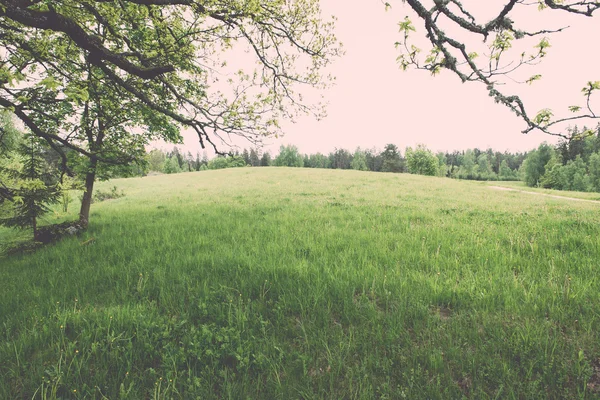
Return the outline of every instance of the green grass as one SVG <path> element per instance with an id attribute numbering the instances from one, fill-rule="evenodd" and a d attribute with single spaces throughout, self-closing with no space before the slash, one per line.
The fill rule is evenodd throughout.
<path id="1" fill-rule="evenodd" d="M 490 181 L 483 183 L 491 186 L 497 186 L 538 193 L 567 197 L 589 200 L 600 201 L 600 193 L 590 192 L 586 192 L 566 191 L 532 187 L 528 187 L 524 182 L 520 181 Z"/>
<path id="2" fill-rule="evenodd" d="M 600 398 L 600 206 L 592 203 L 574 202 L 513 192 L 494 191 L 479 183 L 418 176 L 348 171 L 271 168 L 244 168 L 113 181 L 98 187 L 118 186 L 127 196 L 93 205 L 90 229 L 80 237 L 69 238 L 31 254 L 0 259 L 0 398 L 187 399 L 331 399 Z"/>

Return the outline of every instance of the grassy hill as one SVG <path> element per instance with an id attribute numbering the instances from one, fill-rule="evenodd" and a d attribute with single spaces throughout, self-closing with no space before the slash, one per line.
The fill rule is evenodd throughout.
<path id="1" fill-rule="evenodd" d="M 212 398 L 253 399 L 546 398 L 600 398 L 600 205 L 490 189 L 484 184 L 418 176 L 348 171 L 270 168 L 245 168 L 111 181 L 103 187 L 117 185 L 127 196 L 93 205 L 90 231 L 30 254 L 0 258 L 0 399 L 42 398 L 147 399 Z"/>

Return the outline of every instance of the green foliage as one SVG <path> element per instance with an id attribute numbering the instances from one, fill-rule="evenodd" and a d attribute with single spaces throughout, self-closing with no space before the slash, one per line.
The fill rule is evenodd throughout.
<path id="1" fill-rule="evenodd" d="M 0 399 L 42 398 L 175 399 L 297 399 L 380 399 L 596 398 L 599 320 L 600 280 L 598 273 L 600 218 L 597 204 L 492 190 L 476 183 L 403 174 L 358 174 L 351 171 L 278 168 L 247 168 L 119 180 L 98 185 L 101 192 L 116 184 L 128 192 L 128 201 L 99 202 L 91 213 L 95 222 L 88 231 L 27 255 L 7 256 L 0 261 Z"/>
<path id="2" fill-rule="evenodd" d="M 171 174 L 183 172 L 183 171 L 178 162 L 176 157 L 167 157 L 164 161 L 162 168 L 162 172 L 166 174 Z"/>
<path id="3" fill-rule="evenodd" d="M 0 109 L 12 111 L 37 137 L 46 140 L 61 157 L 61 172 L 78 172 L 88 183 L 85 191 L 91 195 L 94 180 L 146 174 L 145 147 L 157 140 L 178 144 L 182 141 L 181 128 L 188 129 L 196 134 L 203 148 L 223 137 L 259 138 L 280 135 L 280 120 L 306 114 L 321 116 L 324 112 L 324 105 L 306 103 L 297 88 L 305 86 L 321 89 L 326 88 L 333 78 L 320 72 L 342 51 L 333 33 L 334 21 L 322 19 L 319 2 L 315 0 L 291 2 L 226 1 L 190 2 L 153 1 L 148 4 L 127 0 L 118 3 L 66 1 L 56 2 L 0 2 L 2 64 L 0 68 Z M 154 158 L 152 168 L 159 171 L 164 165 L 169 173 L 199 170 L 199 162 L 192 167 L 191 157 L 185 155 L 185 166 L 178 157 L 178 168 Z M 242 70 L 234 71 L 226 62 L 244 49 L 258 62 L 243 63 Z M 87 200 L 82 203 L 81 217 L 87 226 Z"/>
<path id="4" fill-rule="evenodd" d="M 381 154 L 382 160 L 381 172 L 403 172 L 404 168 L 401 157 L 400 153 L 396 145 L 392 144 L 387 144 Z"/>
<path id="5" fill-rule="evenodd" d="M 321 73 L 322 69 L 341 53 L 340 45 L 333 33 L 333 20 L 323 20 L 318 0 L 293 2 L 223 1 L 205 2 L 196 7 L 187 2 L 154 2 L 150 5 L 128 0 L 121 3 L 91 2 L 84 5 L 77 1 L 67 0 L 56 3 L 38 2 L 33 4 L 3 3 L 1 15 L 4 30 L 11 33 L 0 36 L 0 46 L 7 51 L 0 70 L 0 85 L 5 92 L 0 98 L 0 107 L 15 111 L 37 136 L 43 136 L 57 144 L 68 142 L 71 148 L 86 156 L 96 153 L 98 157 L 125 164 L 131 156 L 136 156 L 140 146 L 157 139 L 172 143 L 181 142 L 180 128 L 185 127 L 195 132 L 203 147 L 217 139 L 219 134 L 246 137 L 274 136 L 281 133 L 279 120 L 301 114 L 323 115 L 322 104 L 307 104 L 296 89 L 304 85 L 323 89 L 333 79 Z M 239 50 L 250 49 L 249 56 L 255 58 L 257 65 L 234 73 L 226 62 L 236 55 L 232 48 Z M 86 146 L 91 130 L 105 130 L 107 140 L 100 140 L 93 131 L 95 146 Z"/>
<path id="6" fill-rule="evenodd" d="M 366 161 L 366 156 L 364 152 L 359 148 L 358 147 L 354 153 L 351 164 L 351 168 L 355 170 L 367 171 L 368 167 Z"/>
<path id="7" fill-rule="evenodd" d="M 439 160 L 425 145 L 419 144 L 415 150 L 408 146 L 405 153 L 407 169 L 409 173 L 422 175 L 437 176 L 439 169 Z"/>
<path id="8" fill-rule="evenodd" d="M 20 155 L 23 161 L 19 170 L 4 170 L 12 184 L 9 189 L 11 198 L 5 200 L 5 215 L 0 217 L 0 225 L 23 229 L 32 228 L 33 238 L 37 237 L 38 220 L 50 211 L 49 205 L 57 203 L 60 195 L 56 182 L 51 182 L 45 171 L 44 162 L 40 155 L 41 151 L 41 145 L 38 139 L 31 135 L 27 135 L 23 140 L 19 150 Z"/>
<path id="9" fill-rule="evenodd" d="M 77 179 L 69 176 L 65 174 L 62 178 L 61 182 L 58 183 L 58 188 L 60 192 L 60 201 L 62 205 L 63 212 L 67 214 L 69 205 L 73 201 L 72 195 L 72 191 L 77 190 L 82 190 L 83 188 L 82 183 Z"/>
<path id="10" fill-rule="evenodd" d="M 109 190 L 108 191 L 96 190 L 93 197 L 94 202 L 101 202 L 107 200 L 117 199 L 120 198 L 125 197 L 125 193 L 123 190 L 119 191 L 117 187 L 118 186 L 114 186 Z"/>
<path id="11" fill-rule="evenodd" d="M 516 171 L 514 171 L 508 166 L 508 162 L 506 160 L 502 160 L 502 161 L 500 165 L 498 176 L 499 180 L 506 181 L 512 180 L 516 180 L 517 176 Z"/>
<path id="12" fill-rule="evenodd" d="M 552 110 L 548 109 L 543 109 L 538 112 L 538 113 L 534 118 L 534 122 L 539 125 L 544 126 L 549 124 L 554 114 L 553 114 Z"/>
<path id="13" fill-rule="evenodd" d="M 313 168 L 332 168 L 330 158 L 320 153 L 315 153 L 317 154 L 312 154 L 308 156 L 308 161 L 304 163 L 304 167 Z"/>
<path id="14" fill-rule="evenodd" d="M 146 156 L 149 166 L 149 171 L 163 172 L 164 165 L 166 160 L 166 156 L 162 151 L 157 149 L 152 149 Z"/>
<path id="15" fill-rule="evenodd" d="M 20 132 L 15 128 L 12 114 L 5 110 L 0 110 L 0 157 L 6 157 L 8 153 L 15 150 L 18 146 L 20 139 Z"/>
<path id="16" fill-rule="evenodd" d="M 260 162 L 260 166 L 266 167 L 267 166 L 271 166 L 272 162 L 271 158 L 271 154 L 269 152 L 265 152 L 262 156 Z"/>
<path id="17" fill-rule="evenodd" d="M 576 126 L 569 129 L 570 140 L 560 142 L 553 148 L 547 145 L 543 145 L 537 150 L 529 154 L 524 165 L 524 180 L 528 186 L 540 186 L 551 189 L 577 191 L 599 191 L 598 176 L 600 145 L 600 126 L 593 130 L 584 127 L 582 134 Z"/>
<path id="18" fill-rule="evenodd" d="M 598 153 L 591 154 L 588 165 L 590 181 L 591 188 L 593 191 L 600 192 L 600 152 Z"/>
<path id="19" fill-rule="evenodd" d="M 546 164 L 550 161 L 553 153 L 553 148 L 547 144 L 545 142 L 539 146 L 537 150 L 530 152 L 523 165 L 524 171 L 524 181 L 529 186 L 540 186 L 540 180 L 544 175 L 546 171 L 545 168 Z"/>
<path id="20" fill-rule="evenodd" d="M 208 169 L 213 169 L 211 170 L 218 169 L 224 169 L 229 167 L 229 163 L 226 157 L 217 157 L 208 162 Z"/>
<path id="21" fill-rule="evenodd" d="M 285 146 L 282 145 L 278 154 L 274 161 L 275 166 L 300 167 L 304 167 L 304 160 L 297 147 L 293 145 L 289 145 Z"/>
<path id="22" fill-rule="evenodd" d="M 230 156 L 228 157 L 217 157 L 212 160 L 208 162 L 208 169 L 220 169 L 231 168 L 244 167 L 247 165 L 244 160 L 242 156 Z"/>

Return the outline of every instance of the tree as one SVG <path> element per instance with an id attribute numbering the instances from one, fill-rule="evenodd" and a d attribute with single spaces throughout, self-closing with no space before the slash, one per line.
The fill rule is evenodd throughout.
<path id="1" fill-rule="evenodd" d="M 246 165 L 251 165 L 250 155 L 247 149 L 245 147 L 242 154 L 242 157 Z"/>
<path id="2" fill-rule="evenodd" d="M 330 158 L 319 152 L 314 154 L 309 155 L 308 159 L 308 163 L 305 163 L 304 167 L 315 168 L 331 168 L 331 163 Z"/>
<path id="3" fill-rule="evenodd" d="M 355 170 L 368 171 L 366 156 L 364 152 L 360 148 L 357 148 L 353 156 L 351 164 L 351 168 Z"/>
<path id="4" fill-rule="evenodd" d="M 127 176 L 132 174 L 132 167 L 145 163 L 145 147 L 150 140 L 169 137 L 173 132 L 168 125 L 154 126 L 153 120 L 155 117 L 148 106 L 135 97 L 122 95 L 111 89 L 113 82 L 103 80 L 103 71 L 95 67 L 89 61 L 84 63 L 84 74 L 79 84 L 86 84 L 86 89 L 75 94 L 76 101 L 69 105 L 74 113 L 67 118 L 72 129 L 69 135 L 70 140 L 59 144 L 77 143 L 79 147 L 85 144 L 86 151 L 81 153 L 76 145 L 72 150 L 74 154 L 70 159 L 70 168 L 83 178 L 83 192 L 79 216 L 79 226 L 88 227 L 94 184 L 97 179 L 105 180 L 115 176 Z M 140 126 L 147 134 L 141 135 L 131 134 L 130 130 Z"/>
<path id="5" fill-rule="evenodd" d="M 304 167 L 304 160 L 297 147 L 293 145 L 289 145 L 285 146 L 283 144 L 280 148 L 280 151 L 277 157 L 275 158 L 274 163 L 275 166 L 300 167 Z"/>
<path id="6" fill-rule="evenodd" d="M 492 167 L 489 161 L 489 155 L 486 153 L 482 153 L 477 159 L 477 172 L 480 178 L 484 180 L 492 178 L 494 174 Z"/>
<path id="7" fill-rule="evenodd" d="M 420 144 L 414 151 L 411 147 L 407 147 L 405 154 L 407 169 L 411 174 L 416 174 L 434 176 L 438 174 L 439 159 L 424 145 Z"/>
<path id="8" fill-rule="evenodd" d="M 260 166 L 260 161 L 259 154 L 257 149 L 252 148 L 250 151 L 249 158 L 249 164 L 254 167 Z"/>
<path id="9" fill-rule="evenodd" d="M 461 179 L 474 179 L 476 175 L 475 168 L 476 164 L 475 151 L 469 148 L 464 154 L 459 157 L 459 162 L 460 166 L 458 170 L 457 177 Z"/>
<path id="10" fill-rule="evenodd" d="M 7 154 L 11 150 L 15 148 L 19 140 L 19 131 L 15 128 L 13 119 L 11 113 L 3 109 L 0 113 L 0 156 Z"/>
<path id="11" fill-rule="evenodd" d="M 255 143 L 264 137 L 281 134 L 279 120 L 302 114 L 323 115 L 322 105 L 304 103 L 297 89 L 301 84 L 323 89 L 330 81 L 319 73 L 331 60 L 339 55 L 339 44 L 332 33 L 333 23 L 322 21 L 317 0 L 283 2 L 276 0 L 257 2 L 174 0 L 125 0 L 117 2 L 68 0 L 56 2 L 0 0 L 0 44 L 3 50 L 0 71 L 0 107 L 14 113 L 34 135 L 44 140 L 61 157 L 61 168 L 72 175 L 74 167 L 83 166 L 86 183 L 84 199 L 90 198 L 93 185 L 88 183 L 109 165 L 126 165 L 140 158 L 139 147 L 151 140 L 160 139 L 173 143 L 181 142 L 180 128 L 189 129 L 196 133 L 202 147 L 210 144 L 218 152 L 215 140 L 224 137 L 241 136 Z M 258 63 L 258 68 L 240 70 L 235 64 L 237 55 L 227 49 L 248 50 Z M 109 138 L 130 144 L 105 148 Z M 86 223 L 90 213 L 82 207 L 81 218 Z M 86 160 L 68 156 L 66 150 L 75 152 Z M 233 66 L 227 67 L 227 60 L 233 60 Z"/>
<path id="12" fill-rule="evenodd" d="M 552 147 L 545 143 L 544 143 L 539 146 L 537 150 L 532 151 L 528 156 L 523 165 L 524 171 L 524 180 L 527 185 L 531 187 L 540 185 L 540 180 L 544 175 L 546 171 L 546 165 L 551 159 L 553 150 Z"/>
<path id="13" fill-rule="evenodd" d="M 400 153 L 396 145 L 392 144 L 387 144 L 385 148 L 381 154 L 382 161 L 381 172 L 403 172 L 403 166 L 401 158 Z"/>
<path id="14" fill-rule="evenodd" d="M 13 197 L 9 187 L 9 177 L 6 173 L 7 169 L 15 169 L 14 164 L 15 151 L 19 143 L 21 135 L 15 127 L 12 115 L 6 111 L 0 111 L 0 206 L 3 204 L 5 200 L 11 200 Z M 10 168 L 11 164 L 14 167 Z"/>
<path id="15" fill-rule="evenodd" d="M 151 171 L 163 172 L 163 167 L 166 159 L 165 155 L 161 150 L 157 149 L 153 149 L 148 153 L 146 157 Z"/>
<path id="16" fill-rule="evenodd" d="M 29 134 L 21 145 L 20 152 L 24 160 L 22 167 L 19 171 L 8 171 L 15 184 L 10 190 L 11 195 L 8 215 L 0 218 L 0 224 L 10 227 L 31 228 L 34 239 L 38 239 L 38 219 L 51 210 L 47 206 L 58 202 L 60 192 L 56 182 L 48 182 L 44 172 L 43 160 L 40 155 L 41 144 L 38 138 Z"/>
<path id="17" fill-rule="evenodd" d="M 348 150 L 344 149 L 335 149 L 331 156 L 332 162 L 332 168 L 337 169 L 349 169 L 353 167 L 351 167 L 352 159 L 352 154 Z"/>
<path id="18" fill-rule="evenodd" d="M 448 160 L 445 153 L 441 152 L 437 152 L 436 156 L 438 160 L 438 171 L 437 175 L 443 177 L 449 176 L 449 172 L 451 171 L 451 166 L 448 165 Z"/>
<path id="19" fill-rule="evenodd" d="M 382 170 L 383 160 L 382 153 L 377 150 L 378 149 L 373 148 L 366 151 L 365 153 L 367 165 L 369 170 L 378 172 Z"/>
<path id="20" fill-rule="evenodd" d="M 589 166 L 590 184 L 593 190 L 600 193 L 600 152 L 590 155 Z"/>
<path id="21" fill-rule="evenodd" d="M 524 134 L 536 129 L 549 134 L 567 138 L 564 134 L 552 129 L 556 126 L 575 120 L 600 118 L 600 113 L 593 111 L 590 101 L 591 96 L 600 90 L 600 81 L 588 81 L 582 89 L 583 99 L 579 104 L 568 107 L 567 116 L 555 118 L 553 110 L 543 109 L 532 115 L 518 95 L 505 93 L 499 89 L 508 81 L 517 80 L 515 76 L 525 66 L 535 65 L 543 59 L 551 46 L 549 38 L 566 28 L 528 28 L 539 24 L 529 19 L 521 19 L 521 23 L 517 24 L 514 15 L 528 7 L 536 7 L 546 13 L 567 13 L 591 18 L 600 8 L 600 2 L 593 0 L 568 1 L 560 0 L 541 0 L 537 1 L 507 0 L 493 13 L 493 17 L 485 21 L 477 18 L 472 5 L 466 7 L 460 0 L 403 0 L 412 10 L 423 26 L 426 40 L 431 47 L 428 51 L 424 51 L 413 43 L 417 28 L 408 16 L 399 23 L 401 36 L 396 45 L 401 51 L 398 61 L 404 70 L 410 67 L 429 71 L 434 76 L 444 69 L 451 71 L 464 82 L 477 82 L 485 87 L 489 95 L 498 103 L 505 105 L 526 123 Z M 530 84 L 542 78 L 541 74 L 535 74 L 525 81 Z M 484 52 L 479 51 L 481 44 L 488 48 Z M 492 11 L 495 4 L 485 5 Z M 514 47 L 519 47 L 519 51 L 508 51 Z M 390 3 L 385 3 L 387 7 L 391 7 Z"/>
<path id="22" fill-rule="evenodd" d="M 502 160 L 499 168 L 498 177 L 501 180 L 514 180 L 516 177 L 515 171 L 511 170 L 506 159 Z"/>
<path id="23" fill-rule="evenodd" d="M 227 161 L 226 157 L 219 156 L 209 161 L 208 165 L 208 169 L 214 170 L 215 169 L 223 169 L 228 168 L 229 164 Z"/>
<path id="24" fill-rule="evenodd" d="M 162 171 L 167 174 L 171 174 L 178 173 L 182 172 L 182 170 L 176 158 L 177 157 L 166 157 L 164 164 L 162 168 Z"/>
<path id="25" fill-rule="evenodd" d="M 269 152 L 265 152 L 262 156 L 260 162 L 260 166 L 267 167 L 267 166 L 271 166 L 272 162 L 270 153 Z"/>

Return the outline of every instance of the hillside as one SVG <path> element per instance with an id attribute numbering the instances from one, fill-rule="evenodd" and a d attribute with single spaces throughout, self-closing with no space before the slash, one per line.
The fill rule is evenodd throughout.
<path id="1" fill-rule="evenodd" d="M 110 399 L 177 398 L 353 399 L 366 398 L 600 398 L 600 275 L 600 205 L 491 189 L 480 183 L 411 175 L 332 170 L 270 168 L 241 168 L 120 180 L 100 184 L 101 189 L 117 185 L 127 196 L 93 205 L 90 231 L 30 254 L 0 258 L 0 398 L 106 398 Z"/>

